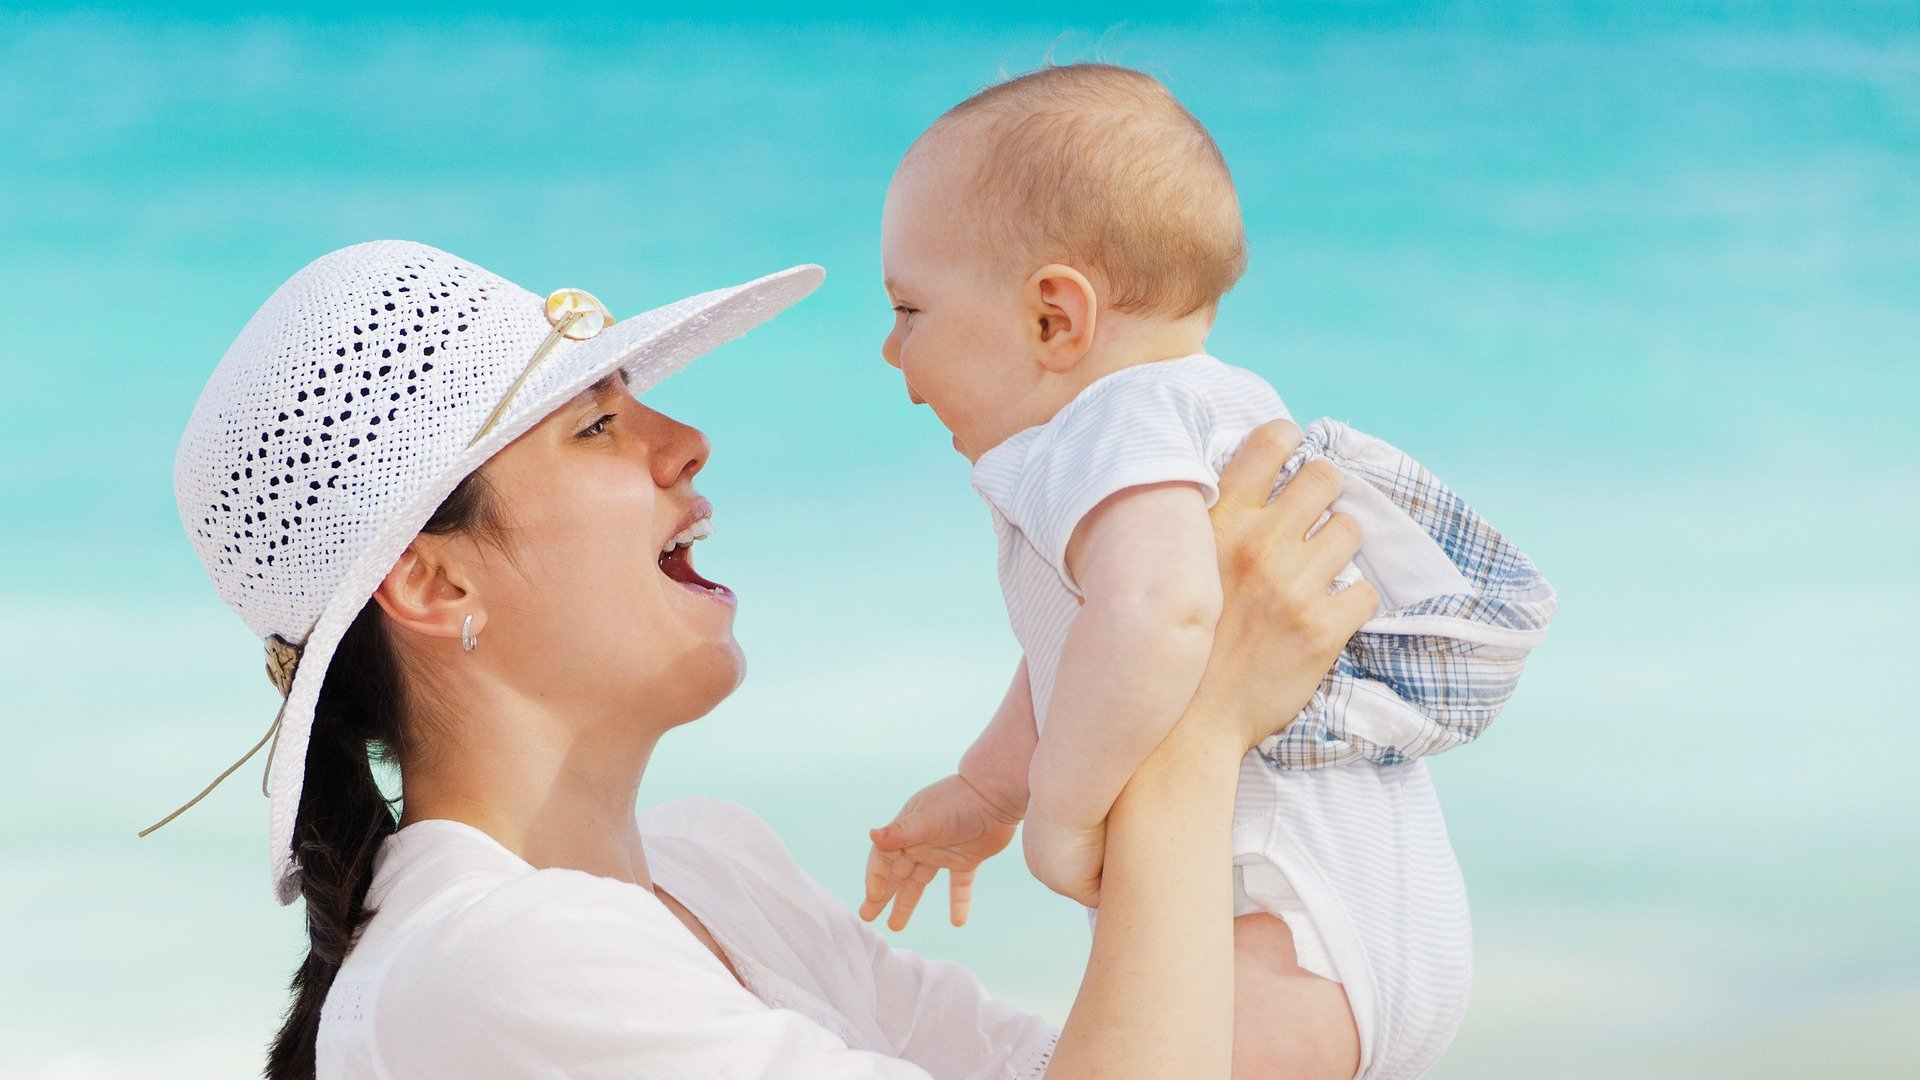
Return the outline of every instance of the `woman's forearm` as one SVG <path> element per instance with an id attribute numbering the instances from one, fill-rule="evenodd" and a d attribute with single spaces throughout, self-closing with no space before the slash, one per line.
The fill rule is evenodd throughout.
<path id="1" fill-rule="evenodd" d="M 1115 1080 L 1119 1078 L 1222 1080 L 1230 1075 L 1233 1008 L 1233 951 L 1230 830 L 1239 765 L 1245 749 L 1218 724 L 1188 722 L 1213 705 L 1196 697 L 1187 714 L 1126 784 L 1110 813 L 1100 907 L 1087 970 L 1048 1071 L 1049 1080 Z"/>

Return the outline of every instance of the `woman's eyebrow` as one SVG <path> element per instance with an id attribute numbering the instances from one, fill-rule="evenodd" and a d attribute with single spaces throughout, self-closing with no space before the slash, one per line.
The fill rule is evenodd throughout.
<path id="1" fill-rule="evenodd" d="M 609 376 L 583 389 L 563 404 L 557 407 L 556 411 L 579 412 L 599 407 L 600 403 L 610 391 Z"/>
<path id="2" fill-rule="evenodd" d="M 576 395 L 569 404 L 583 407 L 600 398 L 611 394 L 618 390 L 624 390 L 629 378 L 624 369 L 616 369 Z"/>

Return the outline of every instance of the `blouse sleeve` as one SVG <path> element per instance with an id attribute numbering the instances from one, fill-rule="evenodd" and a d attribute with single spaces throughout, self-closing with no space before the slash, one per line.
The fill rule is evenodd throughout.
<path id="1" fill-rule="evenodd" d="M 901 1058 L 937 1076 L 987 1080 L 1036 1080 L 1043 1076 L 1059 1032 L 1038 1017 L 992 998 L 969 967 L 892 946 L 878 931 L 858 917 L 810 875 L 805 879 L 824 909 L 830 910 L 860 943 L 872 976 L 874 1017 Z"/>
<path id="2" fill-rule="evenodd" d="M 846 993 L 864 996 L 862 1004 L 900 1058 L 943 1080 L 1036 1080 L 1043 1076 L 1059 1032 L 1041 1018 L 991 997 L 970 968 L 896 947 L 799 865 L 772 828 L 748 808 L 730 802 L 695 796 L 675 800 L 675 807 L 706 840 L 723 840 L 728 851 L 765 880 L 771 888 L 804 907 L 809 939 L 821 942 L 820 968 L 836 962 L 846 965 Z"/>
<path id="3" fill-rule="evenodd" d="M 439 920 L 399 954 L 379 989 L 374 1040 L 387 1076 L 422 1080 L 476 1077 L 624 1080 L 658 1077 L 685 1080 L 931 1080 L 931 1073 L 912 1062 L 850 1048 L 837 1036 L 795 1011 L 770 1008 L 747 991 L 667 912 L 627 885 L 572 871 L 547 870 L 495 890 L 454 917 Z"/>

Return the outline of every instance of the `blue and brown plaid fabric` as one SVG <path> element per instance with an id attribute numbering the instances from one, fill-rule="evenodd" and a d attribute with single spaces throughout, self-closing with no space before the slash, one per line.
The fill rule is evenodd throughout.
<path id="1" fill-rule="evenodd" d="M 1418 525 L 1459 571 L 1469 589 L 1382 610 L 1350 641 L 1306 708 L 1291 725 L 1259 745 L 1264 757 L 1281 770 L 1313 769 L 1359 758 L 1390 766 L 1441 752 L 1473 740 L 1485 729 L 1513 693 L 1529 650 L 1543 637 L 1556 608 L 1556 592 L 1528 558 L 1442 482 L 1400 450 L 1338 422 L 1322 419 L 1305 428 L 1303 444 L 1283 470 L 1276 491 L 1308 460 L 1325 459 L 1338 468 L 1349 486 L 1357 480 L 1373 486 Z"/>

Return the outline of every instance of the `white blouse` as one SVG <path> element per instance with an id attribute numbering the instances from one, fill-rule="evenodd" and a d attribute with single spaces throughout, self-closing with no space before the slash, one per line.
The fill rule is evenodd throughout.
<path id="1" fill-rule="evenodd" d="M 343 965 L 322 1010 L 317 1049 L 319 1080 L 473 1080 L 477 1078 L 780 1078 L 784 1080 L 1033 1080 L 1043 1074 L 1059 1033 L 1043 1020 L 991 999 L 968 968 L 894 948 L 795 863 L 770 827 L 745 807 L 712 798 L 686 796 L 639 814 L 646 856 L 655 882 L 699 917 L 744 980 L 745 988 L 653 892 L 625 882 L 568 869 L 536 869 L 480 830 L 451 820 L 417 821 L 388 838 L 377 855 L 367 903 L 375 910 Z"/>

